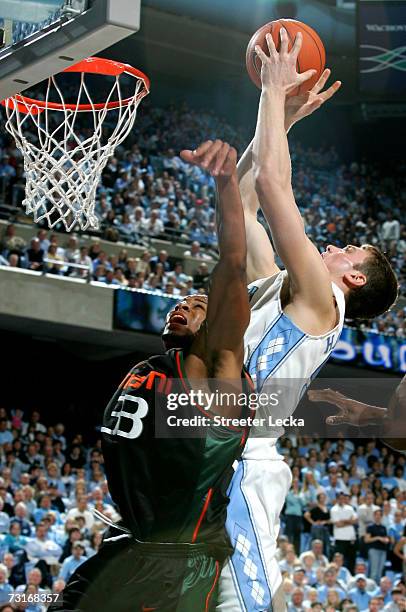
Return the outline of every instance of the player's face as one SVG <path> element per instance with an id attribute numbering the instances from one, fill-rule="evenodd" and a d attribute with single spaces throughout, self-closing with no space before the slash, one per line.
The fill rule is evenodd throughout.
<path id="1" fill-rule="evenodd" d="M 163 333 L 163 340 L 167 348 L 182 348 L 186 346 L 197 333 L 206 318 L 207 310 L 207 297 L 203 295 L 198 295 L 194 296 L 187 296 L 180 302 L 169 312 L 166 319 L 166 324 Z"/>
<path id="2" fill-rule="evenodd" d="M 358 266 L 364 263 L 367 258 L 371 256 L 371 245 L 364 245 L 360 247 L 352 245 L 348 245 L 344 248 L 340 248 L 332 245 L 328 245 L 325 252 L 321 253 L 322 258 L 332 277 L 341 278 L 354 274 L 354 272 L 358 270 Z"/>

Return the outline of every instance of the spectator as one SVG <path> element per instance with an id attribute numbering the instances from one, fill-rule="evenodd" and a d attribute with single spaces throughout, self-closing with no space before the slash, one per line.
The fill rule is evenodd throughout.
<path id="1" fill-rule="evenodd" d="M 11 585 L 8 580 L 8 569 L 4 564 L 0 564 L 0 604 L 4 604 L 10 601 L 10 596 L 14 593 L 14 589 Z"/>
<path id="2" fill-rule="evenodd" d="M 398 241 L 400 237 L 400 224 L 398 220 L 394 218 L 392 211 L 388 211 L 386 215 L 386 221 L 382 224 L 381 237 L 385 244 L 387 249 L 390 249 L 392 241 Z"/>
<path id="3" fill-rule="evenodd" d="M 298 479 L 294 479 L 292 483 L 292 487 L 288 493 L 285 503 L 286 505 L 285 510 L 286 534 L 290 540 L 294 545 L 296 553 L 300 554 L 300 538 L 302 527 L 303 501 L 300 494 Z"/>
<path id="4" fill-rule="evenodd" d="M 72 518 L 76 519 L 79 517 L 83 517 L 86 525 L 87 529 L 91 530 L 94 524 L 94 518 L 92 512 L 88 508 L 86 496 L 82 495 L 77 498 L 77 506 L 69 510 L 66 516 L 67 519 Z"/>
<path id="5" fill-rule="evenodd" d="M 304 593 L 302 589 L 300 588 L 294 588 L 293 592 L 292 593 L 290 606 L 289 604 L 288 608 L 288 612 L 305 612 L 305 608 L 303 607 L 304 597 Z"/>
<path id="6" fill-rule="evenodd" d="M 324 574 L 324 584 L 317 588 L 318 596 L 318 601 L 324 604 L 328 601 L 328 594 L 330 590 L 334 590 L 338 594 L 341 599 L 346 596 L 346 589 L 344 585 L 338 580 L 337 575 L 337 569 L 333 566 L 329 566 L 326 570 Z"/>
<path id="7" fill-rule="evenodd" d="M 4 533 L 8 532 L 10 525 L 10 519 L 9 514 L 3 511 L 4 506 L 4 502 L 3 498 L 0 497 L 0 533 Z"/>
<path id="8" fill-rule="evenodd" d="M 406 574 L 406 536 L 404 535 L 396 544 L 394 549 L 394 553 L 398 558 L 402 560 L 403 566 L 403 574 Z"/>
<path id="9" fill-rule="evenodd" d="M 351 599 L 358 608 L 358 610 L 367 610 L 371 596 L 366 589 L 366 576 L 362 574 L 355 575 L 356 587 L 350 590 L 348 594 Z"/>
<path id="10" fill-rule="evenodd" d="M 14 438 L 11 432 L 8 428 L 8 424 L 7 419 L 2 418 L 4 419 L 0 419 L 0 445 L 4 446 L 4 445 L 8 443 L 12 443 Z"/>
<path id="11" fill-rule="evenodd" d="M 329 526 L 331 522 L 330 516 L 330 512 L 328 509 L 326 504 L 327 500 L 325 493 L 319 493 L 317 496 L 317 504 L 305 513 L 304 517 L 311 525 L 311 539 L 320 539 L 323 543 L 323 548 L 327 556 L 329 556 L 330 544 L 330 530 Z"/>
<path id="12" fill-rule="evenodd" d="M 92 261 L 89 255 L 89 250 L 87 246 L 81 246 L 79 250 L 79 254 L 75 262 L 80 265 L 85 267 L 84 269 L 78 268 L 71 268 L 70 276 L 75 277 L 87 279 L 92 271 Z"/>
<path id="13" fill-rule="evenodd" d="M 369 577 L 373 579 L 376 583 L 379 583 L 381 578 L 386 561 L 387 553 L 387 549 L 390 539 L 387 534 L 387 530 L 382 524 L 382 511 L 379 509 L 374 512 L 374 522 L 367 527 L 367 531 L 365 535 L 365 543 L 369 546 L 368 550 L 369 568 Z"/>
<path id="14" fill-rule="evenodd" d="M 45 263 L 45 268 L 48 274 L 63 275 L 65 266 L 58 262 L 64 262 L 64 258 L 58 254 L 56 244 L 51 242 L 51 243 L 48 249 L 47 258 L 45 259 L 50 260 Z"/>
<path id="15" fill-rule="evenodd" d="M 367 526 L 373 522 L 374 512 L 380 508 L 374 503 L 375 499 L 373 493 L 369 491 L 365 496 L 364 503 L 360 504 L 357 511 L 358 517 L 358 533 L 360 540 L 360 545 L 361 551 L 364 551 L 365 549 L 363 540 L 366 533 Z"/>
<path id="16" fill-rule="evenodd" d="M 335 551 L 343 553 L 345 565 L 351 573 L 354 571 L 355 557 L 355 545 L 356 537 L 354 525 L 357 525 L 357 516 L 353 508 L 347 502 L 347 495 L 341 492 L 338 494 L 337 503 L 331 508 L 331 519 L 333 526 L 333 532 L 335 544 Z"/>
<path id="17" fill-rule="evenodd" d="M 13 521 L 20 525 L 20 531 L 22 535 L 27 536 L 31 536 L 31 525 L 27 518 L 28 514 L 27 504 L 22 502 L 18 502 L 15 507 Z"/>
<path id="18" fill-rule="evenodd" d="M 347 588 L 349 584 L 352 577 L 350 572 L 344 565 L 344 558 L 343 554 L 339 552 L 335 552 L 333 556 L 333 562 L 337 569 L 337 580 L 343 584 Z"/>
<path id="19" fill-rule="evenodd" d="M 30 584 L 34 585 L 38 589 L 38 593 L 42 595 L 46 595 L 48 591 L 49 592 L 47 588 L 43 588 L 42 584 L 43 582 L 43 576 L 41 570 L 38 568 L 34 568 L 28 572 L 27 581 L 25 584 L 20 584 L 15 590 L 16 593 L 21 593 L 25 592 L 28 585 Z"/>
<path id="20" fill-rule="evenodd" d="M 328 564 L 328 559 L 323 553 L 323 542 L 320 540 L 313 540 L 311 544 L 311 551 L 314 556 L 314 568 L 316 571 L 319 567 L 326 568 Z M 302 553 L 300 556 L 300 560 L 302 563 L 303 555 L 307 553 Z"/>
<path id="21" fill-rule="evenodd" d="M 170 269 L 170 265 L 168 259 L 168 252 L 162 249 L 157 256 L 152 256 L 149 262 L 151 272 L 156 273 L 157 267 L 160 263 L 162 268 L 163 272 L 168 272 Z M 139 271 L 146 271 L 144 270 L 136 270 Z"/>
<path id="22" fill-rule="evenodd" d="M 297 559 L 294 547 L 291 543 L 287 548 L 286 553 L 283 559 L 279 562 L 280 568 L 282 572 L 288 572 L 289 574 L 293 574 L 294 569 L 297 564 Z"/>
<path id="23" fill-rule="evenodd" d="M 80 542 L 75 542 L 72 546 L 72 554 L 65 559 L 62 564 L 58 578 L 64 580 L 66 584 L 69 579 L 76 569 L 86 560 L 85 551 L 85 546 Z"/>
<path id="24" fill-rule="evenodd" d="M 404 593 L 401 588 L 396 587 L 391 591 L 392 601 L 384 606 L 384 612 L 403 612 L 406 607 L 406 599 Z"/>
<path id="25" fill-rule="evenodd" d="M 378 594 L 383 600 L 383 604 L 385 605 L 389 604 L 392 600 L 392 594 L 391 596 L 393 586 L 392 583 L 391 579 L 387 576 L 383 576 L 380 581 Z"/>
<path id="26" fill-rule="evenodd" d="M 30 248 L 26 250 L 26 256 L 28 268 L 32 270 L 41 271 L 43 267 L 44 252 L 41 246 L 40 240 L 37 238 L 33 238 L 30 244 Z"/>
<path id="27" fill-rule="evenodd" d="M 48 238 L 48 233 L 46 229 L 40 228 L 37 233 L 36 238 L 39 240 L 40 244 L 40 248 L 44 253 L 48 251 L 48 248 L 50 244 L 50 242 Z"/>
<path id="28" fill-rule="evenodd" d="M 191 257 L 201 259 L 210 260 L 213 258 L 212 257 L 203 251 L 201 250 L 201 246 L 199 242 L 197 241 L 193 241 L 190 250 L 186 250 L 184 253 L 184 257 Z"/>
<path id="29" fill-rule="evenodd" d="M 50 587 L 52 583 L 51 579 L 50 566 L 57 564 L 62 552 L 61 547 L 48 537 L 46 527 L 43 523 L 39 523 L 36 528 L 35 537 L 29 540 L 26 546 L 26 550 L 29 561 L 36 563 L 36 566 L 40 569 L 43 574 L 43 581 Z"/>
<path id="30" fill-rule="evenodd" d="M 27 537 L 21 534 L 21 528 L 19 523 L 13 520 L 10 525 L 10 532 L 6 536 L 3 543 L 7 548 L 10 553 L 14 554 L 18 551 L 24 550 L 27 543 Z"/>

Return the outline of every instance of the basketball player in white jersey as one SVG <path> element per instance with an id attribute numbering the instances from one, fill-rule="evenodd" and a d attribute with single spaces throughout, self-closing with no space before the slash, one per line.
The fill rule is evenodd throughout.
<path id="1" fill-rule="evenodd" d="M 375 247 L 349 245 L 345 249 L 329 246 L 322 255 L 306 236 L 303 222 L 296 204 L 291 184 L 291 165 L 286 132 L 289 106 L 298 105 L 296 119 L 309 114 L 335 93 L 341 84 L 337 83 L 320 95 L 329 73 L 325 72 L 301 109 L 297 101 L 287 102 L 287 94 L 310 78 L 314 71 L 298 74 L 295 68 L 303 37 L 299 34 L 290 53 L 286 31 L 281 28 L 281 44 L 279 54 L 270 36 L 268 37 L 269 57 L 259 48 L 255 49 L 262 61 L 262 90 L 254 141 L 239 163 L 240 185 L 245 211 L 251 303 L 251 321 L 245 337 L 245 364 L 255 382 L 258 392 L 266 390 L 268 382 L 275 379 L 291 379 L 293 392 L 289 409 L 292 414 L 306 388 L 330 355 L 339 337 L 344 321 L 344 314 L 352 318 L 370 318 L 387 310 L 397 298 L 397 281 L 388 261 Z M 222 571 L 217 611 L 222 612 L 282 611 L 286 608 L 282 597 L 274 598 L 281 584 L 281 574 L 275 556 L 280 513 L 291 482 L 291 472 L 276 448 L 277 437 L 259 437 L 255 429 L 251 434 L 230 486 L 227 527 L 235 552 Z M 257 220 L 258 203 L 270 228 L 274 245 L 286 269 L 282 272 L 276 265 L 272 246 L 264 229 Z"/>

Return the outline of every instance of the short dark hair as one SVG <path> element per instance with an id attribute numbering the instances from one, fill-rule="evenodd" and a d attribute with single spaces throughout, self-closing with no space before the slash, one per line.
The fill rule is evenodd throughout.
<path id="1" fill-rule="evenodd" d="M 385 313 L 395 303 L 398 296 L 398 281 L 390 262 L 384 254 L 376 247 L 370 246 L 368 250 L 372 254 L 362 263 L 354 267 L 365 275 L 367 279 L 366 283 L 362 287 L 352 288 L 347 297 L 346 304 L 346 317 L 353 319 L 370 319 Z"/>

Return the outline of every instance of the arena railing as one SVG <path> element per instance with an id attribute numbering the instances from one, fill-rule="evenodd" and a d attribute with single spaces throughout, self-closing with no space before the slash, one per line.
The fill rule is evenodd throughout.
<path id="1" fill-rule="evenodd" d="M 65 261 L 51 259 L 45 258 L 42 263 L 48 264 L 52 264 L 61 268 L 71 268 L 85 270 L 87 274 L 80 278 L 86 279 L 87 282 L 90 283 L 92 279 L 92 272 L 89 266 L 81 264 L 72 263 Z M 43 275 L 45 275 L 50 272 L 45 266 L 42 271 Z"/>

